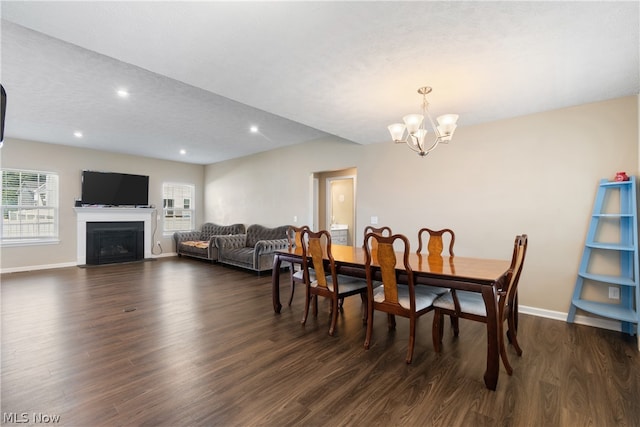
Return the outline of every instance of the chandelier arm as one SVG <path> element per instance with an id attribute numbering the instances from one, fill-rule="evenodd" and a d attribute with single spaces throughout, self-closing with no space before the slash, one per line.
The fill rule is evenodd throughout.
<path id="1" fill-rule="evenodd" d="M 432 151 L 438 146 L 440 142 L 440 138 L 438 137 L 437 136 L 435 140 L 433 143 L 428 149 L 422 151 L 428 153 Z"/>
<path id="2" fill-rule="evenodd" d="M 434 121 L 427 108 L 424 109 L 425 114 L 429 120 L 430 124 L 431 124 L 432 128 L 437 140 L 439 141 L 441 137 L 440 133 L 437 126 Z"/>
<path id="3" fill-rule="evenodd" d="M 419 144 L 413 145 L 412 144 L 411 140 L 410 142 L 410 137 L 409 137 L 404 141 L 408 148 L 409 148 L 413 151 L 420 154 L 425 153 L 421 146 Z"/>

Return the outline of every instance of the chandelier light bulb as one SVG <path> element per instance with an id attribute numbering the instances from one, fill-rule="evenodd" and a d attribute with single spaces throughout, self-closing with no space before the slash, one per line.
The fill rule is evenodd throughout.
<path id="1" fill-rule="evenodd" d="M 412 135 L 419 129 L 424 119 L 424 116 L 419 114 L 410 114 L 403 117 L 403 121 L 405 122 L 406 128 L 408 133 Z"/>
<path id="2" fill-rule="evenodd" d="M 403 142 L 403 138 L 406 125 L 400 123 L 396 123 L 389 126 L 388 125 L 388 129 L 391 135 L 394 142 Z"/>

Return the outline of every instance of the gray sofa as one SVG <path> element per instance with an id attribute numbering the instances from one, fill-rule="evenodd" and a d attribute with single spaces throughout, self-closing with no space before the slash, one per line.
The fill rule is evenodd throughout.
<path id="1" fill-rule="evenodd" d="M 274 251 L 281 249 L 286 249 L 288 245 L 287 231 L 289 226 L 287 225 L 271 228 L 256 224 L 248 226 L 245 234 L 241 234 L 229 236 L 220 236 L 216 237 L 216 245 L 219 251 L 218 261 L 222 263 L 260 272 L 273 269 L 273 263 Z"/>
<path id="2" fill-rule="evenodd" d="M 218 261 L 218 250 L 215 240 L 217 236 L 226 235 L 234 235 L 246 233 L 244 224 L 220 225 L 212 223 L 204 223 L 200 231 L 180 232 L 175 232 L 173 236 L 175 241 L 177 256 L 187 256 L 199 258 L 211 261 Z"/>

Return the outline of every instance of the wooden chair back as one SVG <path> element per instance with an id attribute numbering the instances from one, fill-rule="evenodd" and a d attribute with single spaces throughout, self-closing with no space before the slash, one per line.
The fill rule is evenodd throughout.
<path id="1" fill-rule="evenodd" d="M 307 230 L 311 229 L 308 226 L 304 225 L 300 227 L 289 226 L 287 231 L 287 235 L 288 243 L 289 248 L 300 248 L 302 244 L 302 231 L 306 229 Z"/>
<path id="2" fill-rule="evenodd" d="M 364 232 L 365 237 L 368 233 L 373 233 L 382 236 L 390 237 L 393 234 L 391 228 L 387 226 L 385 226 L 377 228 L 370 225 L 365 227 Z M 378 243 L 377 240 L 371 240 L 371 244 L 374 252 L 376 248 Z M 363 245 L 363 249 L 365 247 L 364 243 Z"/>
<path id="3" fill-rule="evenodd" d="M 373 294 L 374 270 L 378 268 L 384 289 L 384 302 L 375 304 L 375 309 L 405 316 L 411 311 L 415 311 L 415 299 L 413 274 L 409 261 L 410 244 L 406 236 L 400 234 L 385 236 L 374 232 L 370 232 L 365 235 L 364 247 L 365 253 L 365 265 L 369 294 Z M 397 261 L 396 252 L 394 245 L 397 241 L 401 241 L 402 265 L 407 275 L 403 274 L 409 289 L 410 307 L 403 307 L 400 303 L 398 297 L 398 283 L 399 275 L 396 269 Z"/>
<path id="4" fill-rule="evenodd" d="M 290 226 L 288 227 L 287 232 L 288 245 L 289 249 L 302 247 L 302 231 L 310 228 L 305 225 L 300 227 Z M 293 300 L 295 292 L 295 287 L 296 283 L 304 283 L 304 273 L 300 274 L 300 271 L 302 267 L 302 263 L 292 262 L 291 265 L 291 289 L 288 304 L 290 306 Z"/>
<path id="5" fill-rule="evenodd" d="M 509 275 L 507 277 L 507 283 L 506 287 L 500 290 L 499 293 L 501 297 L 499 303 L 503 308 L 505 304 L 512 306 L 517 294 L 517 289 L 525 258 L 528 245 L 528 236 L 524 234 L 516 236 Z"/>
<path id="6" fill-rule="evenodd" d="M 455 233 L 450 229 L 433 230 L 428 228 L 423 228 L 419 230 L 418 237 L 419 246 L 416 252 L 419 256 L 420 255 L 424 246 L 423 237 L 424 232 L 429 234 L 429 238 L 426 246 L 428 255 L 442 255 L 444 247 L 444 235 L 449 233 L 449 255 L 454 256 L 453 248 L 455 241 Z"/>
<path id="7" fill-rule="evenodd" d="M 309 270 L 313 265 L 318 287 L 328 290 L 324 255 L 326 254 L 328 261 L 329 272 L 335 280 L 335 265 L 333 257 L 331 253 L 331 234 L 326 230 L 322 230 L 314 232 L 307 228 L 301 231 L 302 263 L 303 269 L 305 272 L 305 279 L 309 286 Z"/>

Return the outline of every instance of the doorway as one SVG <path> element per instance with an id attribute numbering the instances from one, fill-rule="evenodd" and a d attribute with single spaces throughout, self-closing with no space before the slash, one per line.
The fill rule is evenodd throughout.
<path id="1" fill-rule="evenodd" d="M 318 172 L 313 174 L 314 224 L 314 229 L 327 229 L 334 235 L 345 236 L 346 240 L 340 243 L 353 246 L 356 238 L 356 180 L 357 172 L 356 168 L 342 169 L 344 170 Z"/>

